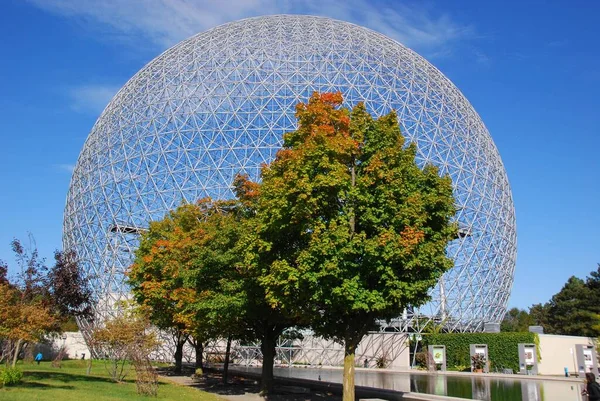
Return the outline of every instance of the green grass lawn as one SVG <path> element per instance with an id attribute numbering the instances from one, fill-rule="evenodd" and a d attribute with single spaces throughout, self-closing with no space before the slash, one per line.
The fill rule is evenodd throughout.
<path id="1" fill-rule="evenodd" d="M 167 400 L 216 401 L 222 399 L 214 395 L 191 388 L 161 381 L 157 398 L 137 395 L 133 369 L 123 383 L 115 383 L 110 380 L 102 361 L 94 361 L 91 375 L 86 375 L 86 367 L 87 361 L 74 360 L 72 361 L 64 361 L 61 368 L 53 368 L 50 362 L 42 362 L 39 366 L 35 364 L 17 364 L 18 368 L 24 372 L 23 382 L 16 386 L 0 388 L 0 400 L 5 401 L 59 400 L 64 401 L 84 401 L 125 400 L 130 401 Z"/>

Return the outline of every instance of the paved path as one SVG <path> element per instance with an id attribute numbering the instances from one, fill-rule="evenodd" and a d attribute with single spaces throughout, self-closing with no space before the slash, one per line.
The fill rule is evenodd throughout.
<path id="1" fill-rule="evenodd" d="M 249 401 L 264 401 L 264 398 L 260 396 L 256 393 L 245 392 L 242 394 L 229 394 L 227 395 L 219 394 L 220 397 L 226 400 Z M 195 387 L 198 387 L 198 383 L 194 381 L 191 377 L 185 376 L 160 376 L 162 378 L 180 385 Z"/>
<path id="2" fill-rule="evenodd" d="M 265 398 L 259 395 L 259 387 L 257 382 L 251 379 L 246 379 L 232 374 L 230 379 L 228 385 L 223 385 L 219 375 L 207 374 L 200 380 L 195 380 L 191 378 L 191 371 L 188 375 L 183 375 L 161 374 L 160 377 L 171 382 L 181 385 L 193 387 L 203 391 L 209 392 L 217 395 L 225 400 L 234 401 L 265 401 Z M 327 392 L 319 392 L 315 391 L 311 392 L 304 388 L 285 386 L 275 386 L 275 390 L 273 394 L 268 397 L 268 401 L 311 401 L 322 400 L 341 401 L 341 397 Z"/>
<path id="3" fill-rule="evenodd" d="M 160 377 L 180 385 L 184 385 L 215 394 L 225 400 L 232 401 L 328 401 L 342 401 L 341 395 L 332 394 L 328 389 L 310 390 L 301 383 L 296 383 L 292 385 L 275 385 L 273 393 L 266 398 L 260 396 L 258 382 L 254 379 L 236 376 L 234 372 L 230 372 L 230 379 L 227 385 L 222 385 L 220 374 L 208 372 L 199 380 L 191 379 L 191 370 L 188 375 L 173 375 L 166 371 Z M 409 401 L 473 401 L 458 398 L 415 393 L 404 393 L 403 398 Z M 386 390 L 378 390 L 372 391 L 366 390 L 371 394 L 360 398 L 378 400 L 383 391 L 386 400 L 391 394 Z M 398 399 L 398 394 L 394 393 L 391 399 Z M 303 381 L 299 379 L 293 382 Z"/>

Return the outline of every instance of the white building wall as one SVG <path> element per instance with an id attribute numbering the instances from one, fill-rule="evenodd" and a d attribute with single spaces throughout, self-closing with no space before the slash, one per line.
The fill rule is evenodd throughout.
<path id="1" fill-rule="evenodd" d="M 592 339 L 587 337 L 568 336 L 545 334 L 539 334 L 541 360 L 538 366 L 538 373 L 544 375 L 564 375 L 564 368 L 567 367 L 570 372 L 577 372 L 576 361 L 576 354 L 575 347 L 577 344 L 588 345 L 595 345 Z"/>
<path id="2" fill-rule="evenodd" d="M 90 352 L 86 344 L 83 336 L 81 332 L 66 332 L 54 337 L 43 343 L 37 344 L 34 349 L 35 354 L 41 352 L 45 360 L 51 360 L 55 358 L 62 347 L 65 347 L 68 359 L 81 359 L 84 355 L 86 360 L 90 358 Z"/>
<path id="3" fill-rule="evenodd" d="M 85 354 L 85 359 L 90 359 L 90 352 L 87 346 L 83 336 L 81 332 L 66 332 L 54 341 L 54 345 L 56 349 L 60 349 L 61 346 L 65 346 L 68 354 L 68 358 L 73 359 L 81 359 Z"/>

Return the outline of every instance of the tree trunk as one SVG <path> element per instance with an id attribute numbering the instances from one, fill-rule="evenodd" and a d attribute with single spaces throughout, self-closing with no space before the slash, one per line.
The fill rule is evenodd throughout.
<path id="1" fill-rule="evenodd" d="M 1 348 L 2 347 L 0 350 L 0 363 L 3 363 L 6 359 L 6 362 L 7 366 L 10 361 L 12 355 L 10 352 L 12 344 L 13 343 L 9 340 L 4 341 L 6 342 L 0 343 Z"/>
<path id="2" fill-rule="evenodd" d="M 195 367 L 198 368 L 202 369 L 203 367 L 203 352 L 204 350 L 203 343 L 197 340 L 194 346 L 195 350 L 195 355 L 196 359 L 195 363 Z"/>
<path id="3" fill-rule="evenodd" d="M 355 352 L 357 344 L 354 343 L 354 341 L 345 340 L 344 368 L 343 377 L 343 401 L 355 401 Z"/>
<path id="4" fill-rule="evenodd" d="M 223 384 L 227 384 L 228 380 L 228 370 L 230 358 L 230 352 L 232 339 L 231 335 L 230 335 L 227 340 L 226 352 L 225 357 L 223 373 Z"/>
<path id="5" fill-rule="evenodd" d="M 12 367 L 15 368 L 22 341 L 23 340 L 19 339 L 18 340 L 15 346 L 12 364 Z"/>
<path id="6" fill-rule="evenodd" d="M 177 341 L 175 355 L 174 353 L 175 363 L 175 368 L 174 372 L 178 374 L 182 373 L 183 348 L 186 340 L 181 337 L 179 337 Z"/>
<path id="7" fill-rule="evenodd" d="M 356 231 L 355 226 L 356 224 L 355 219 L 356 221 L 355 217 L 354 204 L 350 212 L 350 222 L 349 220 L 350 226 L 350 232 L 352 236 Z M 355 168 L 354 163 L 351 169 L 351 184 L 353 188 L 356 184 L 356 177 Z"/>
<path id="8" fill-rule="evenodd" d="M 272 389 L 273 383 L 273 364 L 274 364 L 276 341 L 280 331 L 276 331 L 274 327 L 269 327 L 265 332 L 261 344 L 261 349 L 263 356 L 261 379 L 261 383 L 260 394 L 263 395 L 269 394 Z"/>

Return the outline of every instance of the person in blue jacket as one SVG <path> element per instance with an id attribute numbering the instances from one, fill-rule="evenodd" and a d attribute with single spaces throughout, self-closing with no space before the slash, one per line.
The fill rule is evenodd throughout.
<path id="1" fill-rule="evenodd" d="M 37 362 L 38 366 L 43 358 L 43 356 L 41 352 L 40 352 L 36 355 L 35 360 Z"/>

